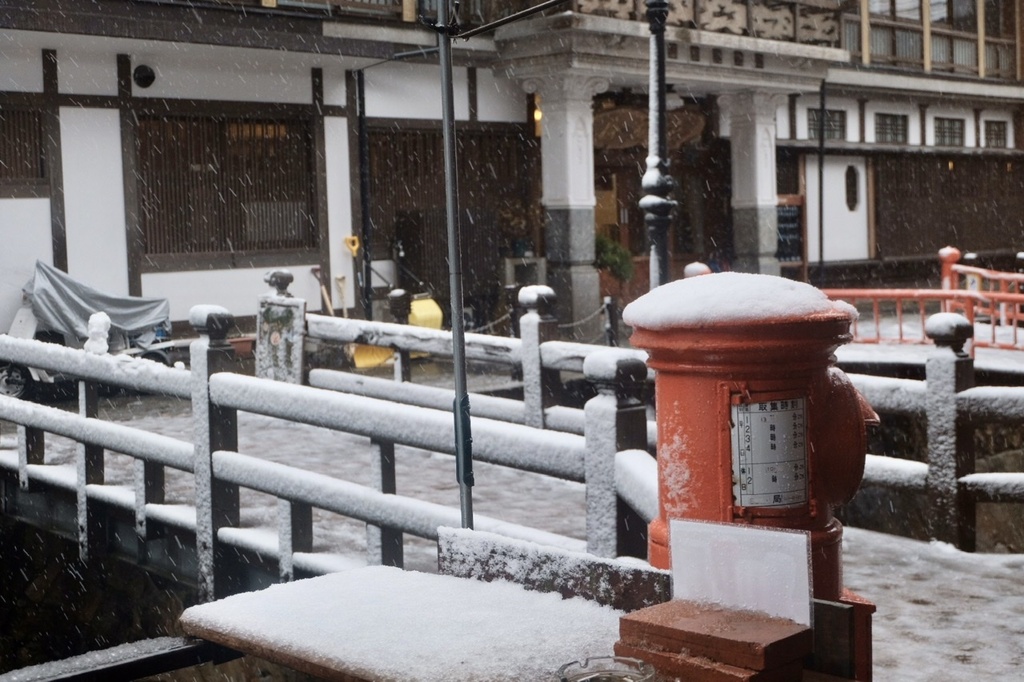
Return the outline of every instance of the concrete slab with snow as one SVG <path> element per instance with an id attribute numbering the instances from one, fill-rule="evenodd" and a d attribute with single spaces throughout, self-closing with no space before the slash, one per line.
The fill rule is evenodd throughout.
<path id="1" fill-rule="evenodd" d="M 241 594 L 187 609 L 180 619 L 186 633 L 326 679 L 425 682 L 456 679 L 492 682 L 551 679 L 562 664 L 590 657 L 612 655 L 622 612 L 581 599 L 563 599 L 558 594 L 530 592 L 513 583 L 480 581 L 381 567 L 370 567 L 271 587 L 263 591 Z"/>

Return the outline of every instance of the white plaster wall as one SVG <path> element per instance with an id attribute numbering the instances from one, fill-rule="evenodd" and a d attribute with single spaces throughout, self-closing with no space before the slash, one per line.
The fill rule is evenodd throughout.
<path id="1" fill-rule="evenodd" d="M 868 232 L 866 163 L 864 157 L 848 157 L 826 156 L 824 166 L 824 260 L 829 261 L 859 260 L 868 258 Z M 817 262 L 819 253 L 819 219 L 818 161 L 816 155 L 806 155 L 806 198 L 807 254 L 810 262 Z M 848 166 L 855 166 L 858 174 L 858 203 L 852 211 L 847 207 L 845 174 Z"/>
<path id="2" fill-rule="evenodd" d="M 776 111 L 776 139 L 784 140 L 791 139 L 789 112 L 788 102 L 782 102 L 778 107 Z"/>
<path id="3" fill-rule="evenodd" d="M 152 86 L 145 89 L 133 86 L 133 94 L 140 97 L 182 98 L 224 101 L 277 102 L 307 104 L 312 102 L 311 69 L 307 66 L 289 61 L 266 58 L 262 60 L 231 61 L 228 53 L 200 46 L 190 46 L 187 50 L 133 55 L 132 61 L 133 67 L 145 63 L 154 69 L 156 78 Z"/>
<path id="4" fill-rule="evenodd" d="M 344 277 L 344 294 L 339 290 L 336 280 L 328 285 L 335 308 L 351 307 L 355 304 L 354 266 L 352 254 L 344 243 L 344 238 L 354 233 L 352 222 L 351 179 L 349 167 L 348 120 L 340 117 L 326 117 L 324 121 L 327 181 L 328 238 L 332 278 Z"/>
<path id="5" fill-rule="evenodd" d="M 528 113 L 527 97 L 525 91 L 513 80 L 495 75 L 490 71 L 479 69 L 477 73 L 477 112 L 479 121 L 493 121 L 522 123 L 527 121 Z"/>
<path id="6" fill-rule="evenodd" d="M 324 101 L 325 105 L 342 106 L 346 105 L 347 92 L 346 85 L 346 69 L 341 65 L 337 64 L 333 64 L 323 67 L 324 93 Z"/>
<path id="7" fill-rule="evenodd" d="M 193 271 L 162 273 L 146 273 L 142 275 L 142 291 L 144 296 L 167 298 L 170 302 L 172 322 L 187 321 L 189 311 L 194 305 L 209 304 L 223 306 L 236 317 L 253 316 L 257 313 L 257 298 L 271 289 L 263 280 L 267 272 L 278 269 L 290 270 L 295 279 L 289 290 L 294 296 L 306 299 L 308 309 L 318 309 L 320 299 L 319 286 L 311 271 L 315 264 L 246 269 Z"/>
<path id="8" fill-rule="evenodd" d="M 383 117 L 425 119 L 440 119 L 442 114 L 441 95 L 441 75 L 439 67 L 430 65 L 382 64 L 365 71 L 366 99 L 367 115 L 371 117 Z M 469 111 L 466 68 L 454 68 L 453 73 L 454 106 L 456 119 L 467 120 Z"/>
<path id="9" fill-rule="evenodd" d="M 24 47 L 20 45 L 16 38 L 0 30 L 0 90 L 9 91 L 38 93 L 43 91 L 42 68 L 42 55 L 40 50 L 33 47 Z"/>
<path id="10" fill-rule="evenodd" d="M 115 110 L 65 107 L 60 109 L 60 123 L 65 199 L 65 211 L 68 257 L 68 273 L 73 277 L 104 292 L 116 295 L 128 295 L 127 256 L 119 113 Z"/>
<path id="11" fill-rule="evenodd" d="M 57 54 L 58 90 L 63 94 L 98 95 L 117 96 L 117 60 L 115 51 L 98 53 L 94 52 L 59 50 Z"/>
<path id="12" fill-rule="evenodd" d="M 0 243 L 4 244 L 0 252 L 0 333 L 6 333 L 22 300 L 21 287 L 33 276 L 35 261 L 39 260 L 52 265 L 52 251 L 50 201 L 47 197 L 27 199 L 0 199 Z"/>
<path id="13" fill-rule="evenodd" d="M 914 104 L 883 101 L 871 101 L 866 104 L 865 111 L 866 124 L 865 129 L 866 142 L 874 144 L 877 140 L 875 126 L 875 115 L 880 114 L 905 115 L 907 119 L 908 145 L 921 145 L 921 132 L 919 109 Z"/>

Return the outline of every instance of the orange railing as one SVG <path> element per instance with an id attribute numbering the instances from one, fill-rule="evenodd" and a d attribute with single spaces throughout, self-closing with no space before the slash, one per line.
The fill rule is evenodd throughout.
<path id="1" fill-rule="evenodd" d="M 975 327 L 973 347 L 982 347 L 1024 350 L 1024 274 L 985 269 L 959 263 L 961 253 L 951 246 L 939 251 L 942 262 L 942 289 L 823 289 L 830 298 L 845 301 L 855 306 L 861 314 L 851 327 L 855 342 L 914 344 L 931 343 L 924 333 L 925 320 L 929 315 L 940 312 L 956 312 L 964 315 Z"/>

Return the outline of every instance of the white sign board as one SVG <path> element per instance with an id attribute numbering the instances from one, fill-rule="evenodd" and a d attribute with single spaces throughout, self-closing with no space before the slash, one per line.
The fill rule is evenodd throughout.
<path id="1" fill-rule="evenodd" d="M 673 599 L 714 604 L 733 609 L 761 612 L 773 617 L 785 618 L 808 627 L 812 626 L 812 608 L 810 534 L 804 531 L 769 529 L 747 525 L 671 520 L 670 525 L 670 547 Z"/>

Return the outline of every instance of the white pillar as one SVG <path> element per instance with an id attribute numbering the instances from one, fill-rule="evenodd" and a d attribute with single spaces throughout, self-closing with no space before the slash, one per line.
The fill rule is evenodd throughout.
<path id="1" fill-rule="evenodd" d="M 780 269 L 775 255 L 777 248 L 777 219 L 776 142 L 776 117 L 781 95 L 753 92 L 744 92 L 720 97 L 719 102 L 729 117 L 730 127 L 732 174 L 733 239 L 735 253 L 734 270 L 779 275 Z"/>
<path id="2" fill-rule="evenodd" d="M 596 202 L 594 191 L 593 117 L 592 101 L 595 95 L 607 89 L 608 81 L 602 78 L 568 75 L 553 75 L 549 77 L 527 79 L 522 86 L 527 92 L 539 95 L 542 114 L 542 177 L 548 283 L 557 293 L 557 316 L 561 324 L 581 320 L 596 310 L 600 304 L 598 275 L 594 267 L 594 209 Z M 596 319 L 574 332 L 580 341 L 600 333 L 600 320 Z"/>

